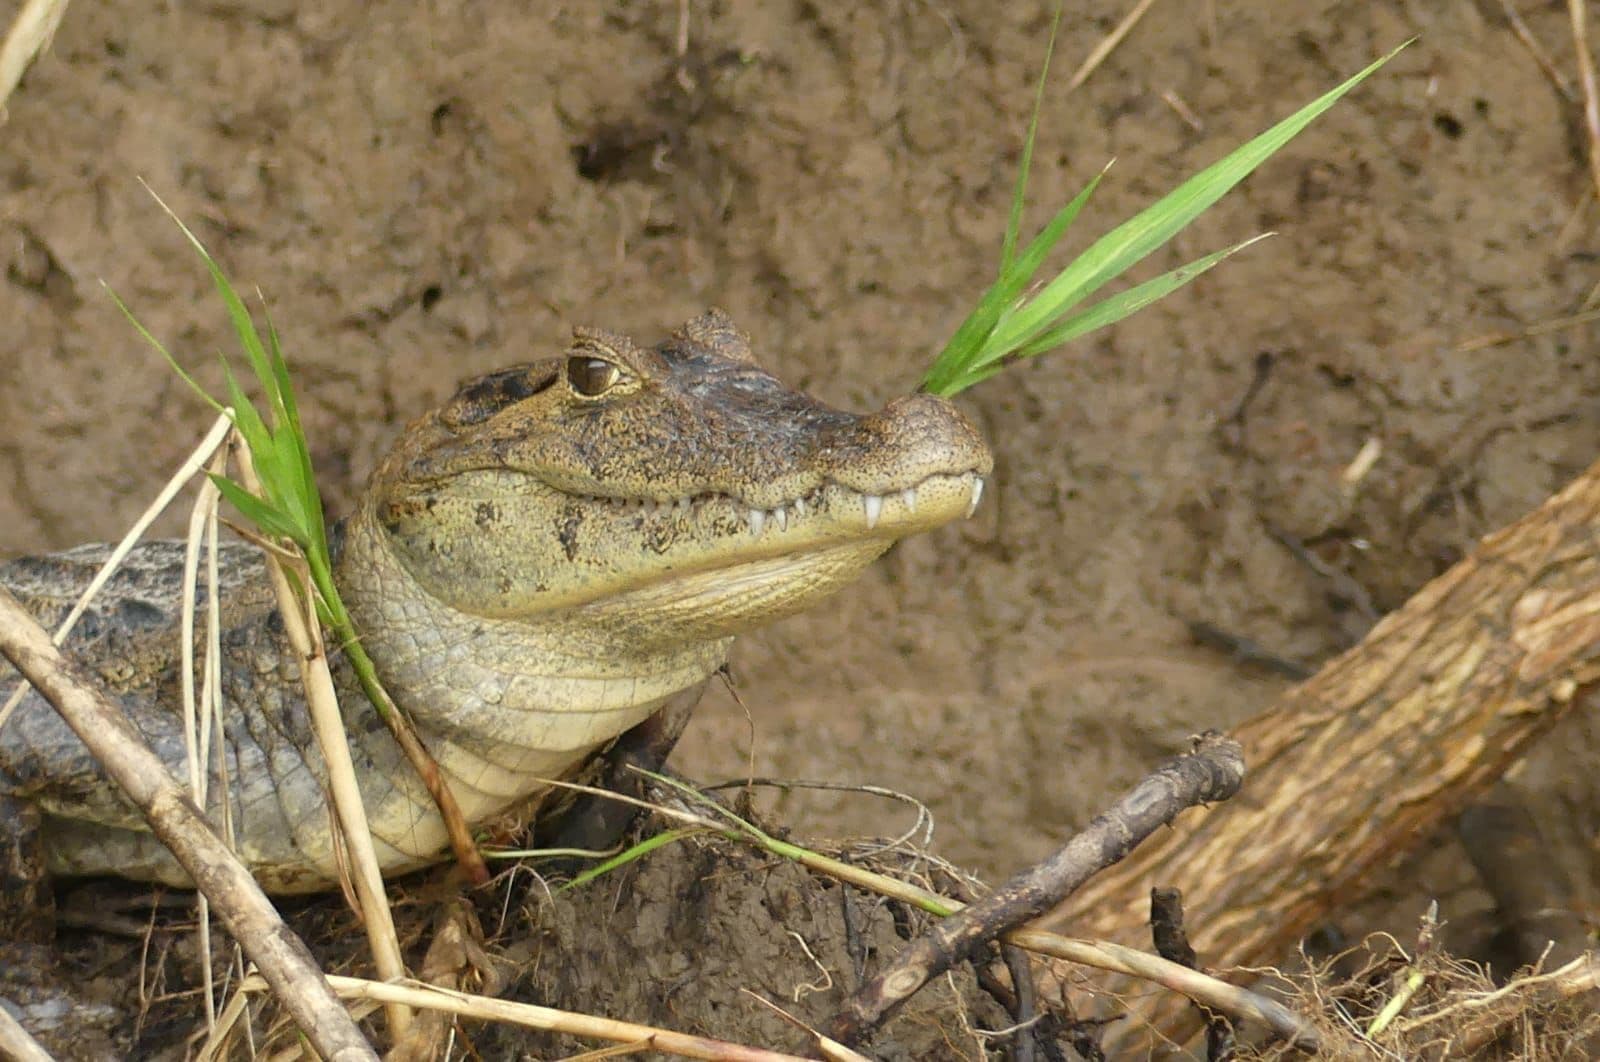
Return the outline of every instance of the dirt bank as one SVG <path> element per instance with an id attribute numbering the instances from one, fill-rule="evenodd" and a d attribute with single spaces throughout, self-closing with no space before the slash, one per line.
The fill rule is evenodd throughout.
<path id="1" fill-rule="evenodd" d="M 1223 727 L 1265 706 L 1283 683 L 1195 645 L 1186 623 L 1204 619 L 1308 666 L 1343 646 L 1488 531 L 1520 515 L 1596 456 L 1597 325 L 1523 331 L 1579 310 L 1599 279 L 1600 227 L 1573 112 L 1502 20 L 1498 5 L 1243 0 L 1225 5 L 1160 5 L 1080 90 L 1050 93 L 1032 185 L 1040 219 L 1115 156 L 1085 238 L 1404 38 L 1421 40 L 1145 268 L 1147 274 L 1265 228 L 1280 233 L 1134 321 L 979 386 L 962 399 L 995 444 L 998 471 L 976 520 L 900 548 L 836 605 L 744 640 L 733 662 L 753 722 L 721 691 L 704 705 L 677 763 L 700 775 L 757 773 L 875 783 L 909 791 L 933 806 L 944 852 L 998 876 L 1044 853 L 1122 786 L 1201 727 Z M 207 415 L 139 342 L 99 287 L 103 279 L 199 366 L 222 341 L 221 317 L 172 228 L 136 183 L 142 176 L 194 225 L 238 280 L 266 291 L 297 370 L 314 451 L 336 508 L 345 506 L 400 422 L 444 396 L 461 376 L 558 348 L 575 322 L 655 336 L 711 303 L 732 311 L 779 374 L 843 406 L 873 407 L 908 389 L 992 270 L 1047 20 L 1045 5 L 722 3 L 639 3 L 568 5 L 218 3 L 76 5 L 0 125 L 0 549 L 22 553 L 118 535 L 204 428 Z M 1520 775 L 1579 881 L 1600 881 L 1598 721 L 1576 718 Z M 811 797 L 782 810 L 813 833 L 884 832 L 884 807 L 859 798 Z M 1405 886 L 1461 917 L 1484 903 L 1449 853 L 1411 867 Z M 1059 51 L 1065 73 L 1125 12 L 1121 1 L 1072 4 Z M 1574 69 L 1563 4 L 1539 3 L 1524 14 L 1562 71 Z M 1371 439 L 1383 453 L 1356 495 L 1342 493 L 1339 475 Z M 1325 572 L 1296 560 L 1277 532 L 1305 541 Z"/>

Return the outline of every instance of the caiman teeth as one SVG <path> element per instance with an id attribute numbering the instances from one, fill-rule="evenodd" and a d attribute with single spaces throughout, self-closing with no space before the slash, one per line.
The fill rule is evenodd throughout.
<path id="1" fill-rule="evenodd" d="M 830 485 L 825 484 L 770 509 L 744 505 L 743 510 L 751 537 L 759 537 L 771 522 L 781 532 L 788 532 L 791 522 L 797 523 L 811 511 L 824 505 Z M 689 514 L 703 502 L 721 498 L 742 504 L 730 496 L 712 492 L 667 499 L 587 496 L 591 502 L 607 504 L 615 509 L 651 514 Z M 885 501 L 892 498 L 900 503 L 908 515 L 918 511 L 920 485 L 900 489 L 888 494 L 859 493 L 868 531 L 875 529 L 883 519 Z M 969 471 L 964 477 L 970 484 L 971 492 L 965 515 L 970 518 L 978 507 L 985 485 L 984 478 Z"/>

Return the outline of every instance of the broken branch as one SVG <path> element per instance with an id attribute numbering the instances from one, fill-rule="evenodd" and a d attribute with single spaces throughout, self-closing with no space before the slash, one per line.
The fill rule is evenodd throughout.
<path id="1" fill-rule="evenodd" d="M 830 1036 L 845 1043 L 858 1042 L 929 980 L 972 955 L 976 948 L 1049 910 L 1103 868 L 1123 858 L 1144 838 L 1194 804 L 1225 800 L 1237 792 L 1244 775 L 1244 762 L 1238 744 L 1221 734 L 1210 732 L 1199 737 L 1192 752 L 1161 766 L 1066 844 L 1056 855 L 1012 879 L 993 894 L 936 924 L 927 934 L 907 947 L 895 961 L 865 985 L 835 1018 Z"/>

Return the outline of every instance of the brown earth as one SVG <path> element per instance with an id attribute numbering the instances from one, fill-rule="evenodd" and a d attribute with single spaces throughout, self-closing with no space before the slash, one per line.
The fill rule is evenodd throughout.
<path id="1" fill-rule="evenodd" d="M 1599 281 L 1600 226 L 1577 117 L 1489 1 L 1160 4 L 1077 92 L 1064 76 L 1126 11 L 1122 0 L 1069 3 L 1031 187 L 1035 223 L 1116 157 L 1076 246 L 1403 39 L 1419 41 L 1141 270 L 1145 276 L 1266 228 L 1280 233 L 1135 319 L 979 386 L 960 399 L 993 441 L 998 469 L 975 521 L 902 546 L 835 605 L 744 639 L 733 660 L 750 717 L 720 690 L 703 705 L 676 762 L 701 776 L 744 772 L 873 783 L 909 791 L 934 808 L 943 852 L 996 877 L 1043 855 L 1127 783 L 1203 727 L 1224 727 L 1266 706 L 1284 683 L 1194 644 L 1186 621 L 1206 620 L 1308 666 L 1336 651 L 1493 529 L 1524 513 L 1596 456 L 1597 324 L 1525 330 L 1582 310 Z M 495 5 L 213 0 L 206 4 L 76 4 L 0 125 L 1 549 L 24 553 L 117 536 L 203 431 L 208 415 L 140 342 L 100 288 L 102 279 L 206 376 L 226 324 L 178 235 L 136 182 L 142 177 L 194 226 L 238 282 L 265 290 L 294 363 L 313 449 L 336 511 L 399 427 L 469 374 L 559 348 L 573 323 L 656 336 L 711 303 L 732 311 L 779 375 L 841 406 L 872 408 L 907 390 L 992 273 L 1048 19 L 1047 4 L 734 2 Z M 1600 874 L 1599 721 L 1578 717 L 1523 766 L 1518 779 L 1592 907 Z M 1351 930 L 1407 924 L 1430 895 L 1463 920 L 1487 903 L 1443 836 L 1391 883 L 1402 900 L 1352 918 Z M 837 796 L 783 805 L 782 816 L 814 834 L 899 832 L 879 803 Z M 1576 69 L 1563 3 L 1539 0 L 1523 14 L 1562 72 Z M 1353 496 L 1339 476 L 1370 439 L 1383 454 Z M 1306 541 L 1326 568 L 1317 573 L 1285 550 L 1274 529 Z"/>

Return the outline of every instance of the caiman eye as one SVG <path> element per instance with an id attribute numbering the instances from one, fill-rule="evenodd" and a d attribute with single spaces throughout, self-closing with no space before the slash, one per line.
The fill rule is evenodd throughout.
<path id="1" fill-rule="evenodd" d="M 566 373 L 569 384 L 577 394 L 588 397 L 598 397 L 613 387 L 621 377 L 621 371 L 617 365 L 605 359 L 584 355 L 576 355 L 568 358 L 566 365 Z"/>

